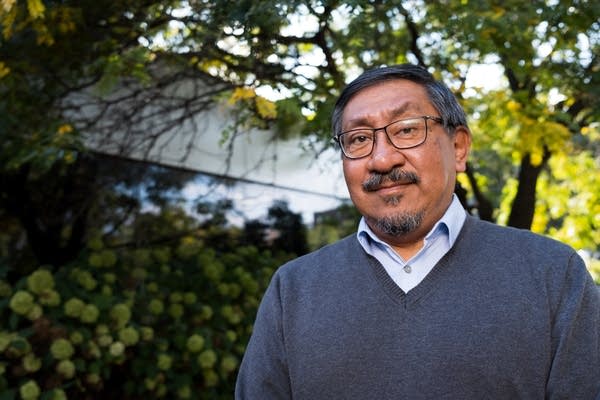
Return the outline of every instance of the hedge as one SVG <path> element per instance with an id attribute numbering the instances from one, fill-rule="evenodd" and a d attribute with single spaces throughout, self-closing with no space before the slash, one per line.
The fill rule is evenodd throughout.
<path id="1" fill-rule="evenodd" d="M 172 246 L 115 250 L 104 247 L 101 241 L 94 240 L 78 262 L 58 268 L 40 267 L 11 285 L 5 279 L 0 281 L 0 399 L 139 399 L 143 398 L 194 399 L 231 399 L 233 394 L 236 372 L 250 334 L 259 301 L 276 267 L 292 256 L 284 254 L 274 255 L 269 251 L 246 246 L 219 253 L 205 245 L 201 237 L 186 236 Z"/>

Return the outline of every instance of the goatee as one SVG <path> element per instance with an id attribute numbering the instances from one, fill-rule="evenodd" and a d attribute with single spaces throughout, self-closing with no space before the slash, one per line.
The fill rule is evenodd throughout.
<path id="1" fill-rule="evenodd" d="M 415 231 L 422 223 L 424 215 L 424 211 L 418 211 L 413 213 L 406 212 L 402 212 L 389 216 L 378 218 L 366 217 L 367 222 L 371 225 L 374 230 L 393 237 L 398 237 Z"/>
<path id="2" fill-rule="evenodd" d="M 387 235 L 394 237 L 405 235 L 414 231 L 421 225 L 424 215 L 424 211 L 416 211 L 412 213 L 406 212 L 399 212 L 390 216 L 379 218 L 365 216 L 368 223 L 375 230 Z M 372 172 L 367 180 L 363 182 L 362 187 L 365 192 L 375 191 L 379 189 L 388 182 L 403 184 L 415 184 L 420 181 L 419 177 L 414 172 L 402 170 L 399 166 L 385 173 Z M 390 196 L 385 199 L 386 204 L 390 206 L 395 206 L 399 204 L 403 195 L 397 195 L 395 196 Z"/>

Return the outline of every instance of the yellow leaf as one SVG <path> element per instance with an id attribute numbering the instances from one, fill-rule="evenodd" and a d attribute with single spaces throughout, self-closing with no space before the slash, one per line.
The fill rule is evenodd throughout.
<path id="1" fill-rule="evenodd" d="M 593 123 L 593 124 L 581 128 L 581 134 L 588 137 L 591 141 L 599 140 L 600 138 L 600 124 L 598 123 Z"/>
<path id="2" fill-rule="evenodd" d="M 541 124 L 540 130 L 544 132 L 542 137 L 545 145 L 555 152 L 563 150 L 564 152 L 565 147 L 569 140 L 571 136 L 569 129 L 565 126 L 561 124 L 554 122 L 547 121 Z"/>
<path id="3" fill-rule="evenodd" d="M 3 62 L 0 62 L 0 79 L 1 79 L 10 73 L 10 68 L 6 66 Z"/>
<path id="4" fill-rule="evenodd" d="M 519 103 L 513 100 L 509 100 L 507 104 L 507 109 L 514 112 L 519 110 L 521 107 Z"/>
<path id="5" fill-rule="evenodd" d="M 314 48 L 315 47 L 314 44 L 310 43 L 311 44 L 304 43 L 302 43 L 298 45 L 298 50 L 302 53 L 307 53 L 311 52 Z"/>
<path id="6" fill-rule="evenodd" d="M 17 9 L 13 7 L 2 16 L 2 26 L 3 24 L 2 33 L 4 38 L 9 39 L 13 33 L 13 29 L 17 15 Z"/>
<path id="7" fill-rule="evenodd" d="M 62 124 L 58 129 L 58 134 L 61 135 L 67 134 L 73 131 L 73 127 L 69 124 Z"/>
<path id="8" fill-rule="evenodd" d="M 492 8 L 494 12 L 493 19 L 498 19 L 502 17 L 506 12 L 505 8 L 494 6 Z"/>
<path id="9" fill-rule="evenodd" d="M 30 16 L 34 19 L 40 18 L 44 16 L 45 7 L 41 0 L 27 0 L 27 4 Z"/>
<path id="10" fill-rule="evenodd" d="M 75 160 L 75 156 L 74 152 L 70 151 L 69 151 L 65 153 L 64 157 L 64 161 L 69 164 L 73 163 Z"/>
<path id="11" fill-rule="evenodd" d="M 255 102 L 257 109 L 259 115 L 263 118 L 268 119 L 275 119 L 277 115 L 276 104 L 262 97 L 256 97 Z"/>
<path id="12" fill-rule="evenodd" d="M 225 64 L 220 61 L 216 60 L 198 60 L 197 66 L 199 70 L 206 71 L 212 71 L 210 70 L 216 71 L 221 70 L 225 68 Z"/>
<path id="13" fill-rule="evenodd" d="M 543 159 L 543 155 L 541 151 L 533 151 L 531 154 L 530 160 L 532 165 L 535 167 L 541 165 Z"/>
<path id="14" fill-rule="evenodd" d="M 228 103 L 230 104 L 234 104 L 242 100 L 245 100 L 250 99 L 255 97 L 256 95 L 255 91 L 251 88 L 239 87 L 234 90 L 234 91 L 231 97 L 229 98 Z"/>
<path id="15" fill-rule="evenodd" d="M 63 34 L 76 31 L 77 27 L 74 18 L 73 12 L 70 8 L 62 7 L 62 8 L 55 10 L 52 16 L 58 27 L 58 30 Z"/>
<path id="16" fill-rule="evenodd" d="M 537 204 L 535 208 L 534 218 L 533 219 L 530 230 L 537 233 L 543 233 L 548 223 L 549 219 L 549 215 L 547 208 L 544 204 Z"/>
<path id="17" fill-rule="evenodd" d="M 4 12 L 8 13 L 16 3 L 16 0 L 1 0 L 1 4 L 4 11 Z"/>
<path id="18" fill-rule="evenodd" d="M 41 23 L 35 23 L 34 21 L 33 27 L 37 34 L 36 41 L 38 45 L 43 45 L 52 46 L 55 42 L 54 38 L 50 32 L 45 24 Z"/>

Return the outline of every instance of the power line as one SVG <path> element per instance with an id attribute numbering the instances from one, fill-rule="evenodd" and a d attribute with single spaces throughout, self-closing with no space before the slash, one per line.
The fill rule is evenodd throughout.
<path id="1" fill-rule="evenodd" d="M 130 156 L 116 155 L 95 150 L 91 151 L 106 157 L 111 157 L 130 160 L 138 163 L 154 165 L 158 165 L 163 167 L 181 171 L 183 172 L 200 174 L 212 177 L 217 179 L 234 181 L 247 184 L 257 185 L 274 189 L 284 190 L 299 193 L 333 199 L 340 201 L 345 201 L 349 200 L 347 197 L 300 188 L 282 185 L 274 183 L 265 182 L 254 179 L 239 177 L 222 173 L 222 174 L 190 167 L 178 165 L 162 161 L 141 159 Z"/>
<path id="2" fill-rule="evenodd" d="M 218 174 L 213 172 L 198 170 L 194 170 L 199 173 L 220 179 L 232 180 L 243 183 L 249 184 L 253 184 L 281 190 L 291 191 L 299 193 L 313 195 L 343 201 L 348 200 L 348 198 L 336 195 L 319 192 L 306 189 L 292 187 L 273 183 L 269 183 L 242 177 L 235 177 L 230 175 L 222 174 Z"/>

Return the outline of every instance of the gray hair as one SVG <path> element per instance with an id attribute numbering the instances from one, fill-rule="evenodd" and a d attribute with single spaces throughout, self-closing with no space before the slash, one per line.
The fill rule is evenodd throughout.
<path id="1" fill-rule="evenodd" d="M 368 70 L 363 73 L 345 87 L 335 105 L 332 117 L 332 127 L 334 136 L 340 135 L 342 128 L 342 121 L 344 109 L 353 96 L 364 89 L 385 81 L 403 79 L 411 81 L 421 85 L 425 88 L 429 99 L 442 118 L 444 127 L 449 134 L 453 134 L 456 127 L 461 126 L 468 128 L 465 114 L 463 109 L 458 102 L 455 96 L 445 84 L 437 80 L 424 68 L 420 66 L 409 64 L 401 64 L 399 65 L 381 67 Z"/>

